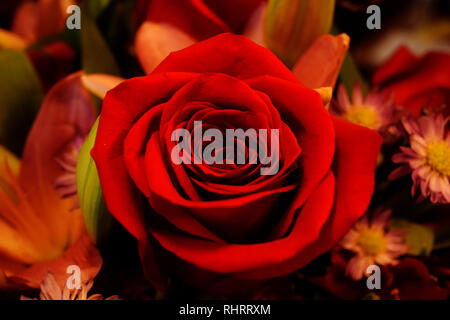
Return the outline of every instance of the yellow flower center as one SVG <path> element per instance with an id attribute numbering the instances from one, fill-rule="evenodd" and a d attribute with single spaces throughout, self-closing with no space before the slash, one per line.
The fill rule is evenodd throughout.
<path id="1" fill-rule="evenodd" d="M 350 108 L 344 116 L 345 119 L 353 123 L 372 129 L 377 129 L 380 125 L 380 121 L 377 113 L 375 109 L 368 105 L 361 105 Z"/>
<path id="2" fill-rule="evenodd" d="M 427 153 L 426 160 L 428 165 L 435 171 L 443 175 L 450 176 L 450 146 L 444 141 L 440 141 L 438 142 L 430 143 L 427 147 Z"/>
<path id="3" fill-rule="evenodd" d="M 383 251 L 385 246 L 384 235 L 381 230 L 366 229 L 362 231 L 361 230 L 358 241 L 358 244 L 365 254 L 369 256 L 375 256 L 379 254 Z"/>

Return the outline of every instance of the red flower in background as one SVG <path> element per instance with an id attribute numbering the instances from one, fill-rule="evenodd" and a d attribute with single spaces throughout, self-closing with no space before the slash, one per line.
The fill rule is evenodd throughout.
<path id="1" fill-rule="evenodd" d="M 407 109 L 415 115 L 419 115 L 421 109 L 425 108 L 429 110 L 438 108 L 445 104 L 449 105 L 450 97 L 450 54 L 439 52 L 431 52 L 421 57 L 415 57 L 406 47 L 402 47 L 373 75 L 373 83 L 378 86 L 388 95 L 392 94 L 397 105 L 402 106 Z"/>
<path id="2" fill-rule="evenodd" d="M 189 35 L 197 40 L 202 40 L 221 33 L 227 32 L 242 33 L 247 24 L 250 17 L 259 6 L 267 0 L 248 0 L 244 1 L 238 0 L 174 0 L 170 1 L 162 0 L 139 0 L 136 9 L 137 17 L 139 21 L 146 20 L 156 22 L 168 23 L 182 30 L 186 31 Z"/>
<path id="3" fill-rule="evenodd" d="M 245 282 L 270 278 L 291 273 L 332 247 L 348 230 L 366 210 L 373 191 L 375 165 L 381 141 L 376 132 L 330 116 L 316 92 L 303 86 L 287 68 L 269 51 L 240 36 L 225 33 L 170 55 L 149 76 L 127 80 L 107 93 L 103 105 L 95 145 L 92 153 L 96 163 L 105 200 L 110 211 L 138 240 L 144 269 L 153 283 L 161 288 L 160 271 L 166 271 L 196 286 L 204 286 L 212 290 L 236 285 L 241 289 Z M 170 153 L 174 144 L 170 139 L 173 128 L 185 128 L 191 131 L 193 120 L 203 120 L 203 125 L 224 130 L 228 128 L 275 128 L 280 130 L 280 169 L 274 176 L 262 176 L 246 165 L 232 169 L 213 165 L 176 165 L 171 161 Z M 165 254 L 154 259 L 153 247 Z"/>
<path id="4" fill-rule="evenodd" d="M 73 72 L 75 63 L 76 53 L 68 44 L 59 41 L 47 45 L 40 49 L 34 49 L 27 52 L 28 56 L 40 77 L 44 90 L 48 90 L 61 79 Z M 52 69 L 52 73 L 48 71 Z"/>
<path id="5" fill-rule="evenodd" d="M 206 0 L 176 0 L 172 1 L 158 0 L 139 0 L 136 7 L 138 22 L 145 20 L 137 32 L 135 40 L 136 52 L 141 63 L 147 74 L 153 71 L 156 66 L 167 56 L 172 52 L 183 49 L 197 42 L 222 33 L 231 32 L 241 34 L 246 31 L 253 32 L 254 25 L 259 23 L 256 18 L 251 19 L 252 15 L 267 1 L 262 0 L 236 1 L 220 0 L 216 1 Z"/>

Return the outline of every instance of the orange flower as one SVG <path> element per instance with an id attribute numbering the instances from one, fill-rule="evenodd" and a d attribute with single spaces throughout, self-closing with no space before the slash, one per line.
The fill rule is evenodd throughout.
<path id="1" fill-rule="evenodd" d="M 87 135 L 96 115 L 91 102 L 89 93 L 81 86 L 81 73 L 76 73 L 62 80 L 52 88 L 46 97 L 27 139 L 21 162 L 2 148 L 0 151 L 0 287 L 16 286 L 20 284 L 37 288 L 48 272 L 52 272 L 60 286 L 67 278 L 66 269 L 68 265 L 79 265 L 82 281 L 87 282 L 97 274 L 102 264 L 101 256 L 86 234 L 80 210 L 74 208 L 74 199 L 62 197 L 55 183 L 66 174 L 60 160 L 78 137 Z"/>

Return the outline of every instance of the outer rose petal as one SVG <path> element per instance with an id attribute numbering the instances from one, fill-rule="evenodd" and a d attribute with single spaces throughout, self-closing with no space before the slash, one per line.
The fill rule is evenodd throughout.
<path id="1" fill-rule="evenodd" d="M 333 117 L 336 134 L 336 154 L 333 167 L 336 177 L 336 190 L 334 207 L 317 240 L 302 251 L 296 262 L 300 265 L 305 265 L 318 256 L 332 248 L 348 231 L 351 227 L 365 212 L 370 202 L 374 185 L 374 173 L 376 166 L 376 160 L 381 146 L 382 140 L 377 132 Z M 278 271 L 276 267 L 272 269 L 261 269 L 246 273 L 240 276 L 247 278 L 263 278 Z"/>
<path id="2" fill-rule="evenodd" d="M 131 127 L 146 111 L 157 104 L 166 100 L 183 85 L 194 76 L 190 74 L 163 74 L 141 78 L 136 78 L 125 81 L 107 93 L 103 103 L 103 109 L 100 117 L 98 131 L 92 155 L 96 163 L 105 200 L 110 211 L 127 230 L 138 239 L 146 238 L 145 222 L 142 213 L 142 201 L 139 191 L 130 177 L 125 165 L 123 145 L 125 138 Z"/>
<path id="3" fill-rule="evenodd" d="M 191 263 L 201 268 L 219 273 L 232 273 L 249 271 L 252 275 L 254 270 L 264 270 L 271 269 L 270 274 L 263 277 L 272 277 L 282 274 L 286 274 L 299 268 L 303 265 L 296 262 L 302 257 L 302 250 L 318 238 L 321 229 L 328 217 L 333 204 L 334 196 L 334 177 L 331 172 L 313 193 L 301 211 L 291 233 L 284 238 L 268 242 L 248 245 L 220 243 L 202 240 L 184 235 L 178 232 L 173 233 L 163 227 L 159 227 L 154 223 L 150 226 L 153 235 L 165 249 L 182 259 Z"/>
<path id="4" fill-rule="evenodd" d="M 245 37 L 231 34 L 222 34 L 198 43 L 192 46 L 174 53 L 168 57 L 155 69 L 154 73 L 173 72 L 219 73 L 223 73 L 241 79 L 245 79 L 267 75 L 291 81 L 298 83 L 298 81 L 289 69 L 269 50 L 257 45 Z"/>

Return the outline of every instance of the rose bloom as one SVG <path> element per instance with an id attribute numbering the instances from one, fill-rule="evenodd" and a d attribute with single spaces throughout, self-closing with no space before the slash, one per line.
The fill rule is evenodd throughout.
<path id="1" fill-rule="evenodd" d="M 416 57 L 405 47 L 400 47 L 394 55 L 374 74 L 373 83 L 385 92 L 388 96 L 393 94 L 396 104 L 408 110 L 415 115 L 419 115 L 423 108 L 430 110 L 439 108 L 444 104 L 449 105 L 450 95 L 450 54 L 441 52 L 430 52 L 421 57 Z"/>
<path id="2" fill-rule="evenodd" d="M 104 100 L 95 143 L 92 154 L 96 163 L 106 204 L 113 215 L 138 240 L 142 264 L 148 278 L 160 289 L 164 288 L 164 278 L 168 275 L 192 285 L 213 291 L 243 291 L 245 285 L 288 274 L 303 266 L 335 245 L 366 210 L 373 191 L 375 165 L 381 142 L 377 132 L 331 116 L 326 110 L 318 93 L 303 86 L 295 77 L 270 51 L 259 46 L 242 36 L 223 34 L 201 42 L 170 55 L 148 76 L 127 80 L 108 92 Z M 274 175 L 261 175 L 257 165 L 175 164 L 171 159 L 171 152 L 176 143 L 170 139 L 174 129 L 183 128 L 193 133 L 193 121 L 202 121 L 203 127 L 216 128 L 223 132 L 227 129 L 279 129 L 279 171 Z"/>

